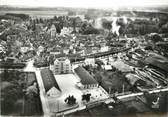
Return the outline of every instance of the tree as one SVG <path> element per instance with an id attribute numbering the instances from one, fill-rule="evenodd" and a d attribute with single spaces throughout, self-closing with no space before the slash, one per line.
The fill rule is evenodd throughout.
<path id="1" fill-rule="evenodd" d="M 26 105 L 26 110 L 25 108 L 26 112 L 24 112 L 28 115 L 32 115 L 37 112 L 34 111 L 36 111 L 38 107 L 37 103 L 39 94 L 37 87 L 37 83 L 35 82 L 32 83 L 34 84 L 28 87 L 27 88 L 25 94 L 26 103 L 25 101 Z"/>
<path id="2" fill-rule="evenodd" d="M 1 91 L 1 110 L 2 114 L 5 114 L 11 112 L 14 108 L 15 103 L 17 99 L 21 98 L 22 94 L 22 92 L 18 85 L 12 84 L 11 85 L 2 90 Z"/>
<path id="3" fill-rule="evenodd" d="M 155 34 L 151 36 L 151 40 L 155 43 L 160 41 L 164 41 L 163 40 L 158 34 Z"/>
<path id="4" fill-rule="evenodd" d="M 166 24 L 162 25 L 160 29 L 160 33 L 167 33 L 168 31 L 168 21 Z"/>
<path id="5" fill-rule="evenodd" d="M 127 110 L 129 114 L 135 114 L 138 110 L 134 107 L 128 107 Z"/>
<path id="6" fill-rule="evenodd" d="M 21 14 L 11 13 L 7 13 L 4 15 L 9 16 L 17 17 L 23 20 L 28 20 L 29 19 L 29 15 L 25 14 Z"/>
<path id="7" fill-rule="evenodd" d="M 83 94 L 82 97 L 82 101 L 86 100 L 88 103 L 90 100 L 91 94 Z"/>
<path id="8" fill-rule="evenodd" d="M 81 25 L 80 29 L 80 33 L 84 32 L 85 31 L 87 27 L 87 23 L 85 22 Z"/>
<path id="9" fill-rule="evenodd" d="M 162 112 L 166 112 L 168 109 L 168 104 L 167 106 L 168 102 L 168 93 L 166 92 L 161 92 L 160 96 L 158 97 L 160 98 L 159 103 L 159 110 Z"/>
<path id="10" fill-rule="evenodd" d="M 37 21 L 33 20 L 32 29 L 32 31 L 35 31 L 36 29 L 36 22 Z"/>
<path id="11" fill-rule="evenodd" d="M 43 19 L 41 17 L 39 20 L 40 23 L 44 23 Z"/>
<path id="12" fill-rule="evenodd" d="M 91 18 L 91 16 L 87 14 L 84 15 L 86 16 L 84 16 L 86 20 L 90 20 Z"/>
<path id="13" fill-rule="evenodd" d="M 110 21 L 106 21 L 108 20 L 102 22 L 102 26 L 105 30 L 106 29 L 110 31 L 112 27 L 112 22 Z"/>
<path id="14" fill-rule="evenodd" d="M 35 82 L 34 81 L 33 85 L 29 86 L 26 90 L 26 95 L 29 99 L 33 100 L 32 99 L 38 95 L 37 83 Z"/>
<path id="15" fill-rule="evenodd" d="M 100 33 L 99 30 L 90 25 L 86 27 L 86 29 L 81 33 L 83 34 L 87 34 L 85 35 L 92 34 L 99 34 Z"/>
<path id="16" fill-rule="evenodd" d="M 146 99 L 147 103 L 151 108 L 152 106 L 154 101 L 156 101 L 158 97 L 156 94 L 148 94 L 150 93 L 146 91 L 145 93 L 144 91 L 144 96 Z"/>
<path id="17" fill-rule="evenodd" d="M 76 33 L 76 18 L 74 18 L 72 22 L 73 28 L 73 32 L 71 33 Z"/>
<path id="18" fill-rule="evenodd" d="M 73 94 L 71 97 L 70 95 L 64 100 L 68 105 L 72 105 L 76 104 L 76 98 L 74 98 Z"/>
<path id="19" fill-rule="evenodd" d="M 102 83 L 102 77 L 100 73 L 100 72 L 97 71 L 95 74 L 95 77 L 99 84 L 100 86 Z"/>
<path id="20" fill-rule="evenodd" d="M 153 50 L 152 46 L 147 46 L 143 49 L 148 50 L 149 50 L 153 51 Z"/>

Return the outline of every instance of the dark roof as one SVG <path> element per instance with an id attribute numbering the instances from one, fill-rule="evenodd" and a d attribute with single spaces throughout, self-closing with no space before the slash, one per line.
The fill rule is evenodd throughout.
<path id="1" fill-rule="evenodd" d="M 61 90 L 58 85 L 58 83 L 57 83 L 55 78 L 52 72 L 52 71 L 47 68 L 43 69 L 41 71 L 41 76 L 43 81 L 44 87 L 46 92 L 52 88 L 53 87 L 57 88 L 60 92 Z"/>
<path id="2" fill-rule="evenodd" d="M 146 63 L 149 64 L 150 64 L 159 68 L 167 72 L 168 72 L 168 60 L 165 59 L 161 57 L 149 56 L 151 57 L 147 57 L 145 60 Z"/>
<path id="3" fill-rule="evenodd" d="M 76 74 L 80 77 L 81 81 L 81 82 L 83 85 L 92 84 L 97 84 L 97 82 L 86 70 L 82 67 L 80 66 L 75 69 L 74 70 Z"/>

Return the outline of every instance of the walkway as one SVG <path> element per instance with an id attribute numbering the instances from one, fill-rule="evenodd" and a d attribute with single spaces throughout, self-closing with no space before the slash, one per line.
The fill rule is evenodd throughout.
<path id="1" fill-rule="evenodd" d="M 33 66 L 34 60 L 31 60 L 27 62 L 27 65 L 24 70 L 26 72 L 35 72 L 36 76 L 40 91 L 40 97 L 42 105 L 44 116 L 46 117 L 50 116 L 50 112 L 48 102 L 46 101 L 45 94 L 45 90 L 43 84 L 42 78 L 41 77 L 40 70 L 36 68 Z"/>

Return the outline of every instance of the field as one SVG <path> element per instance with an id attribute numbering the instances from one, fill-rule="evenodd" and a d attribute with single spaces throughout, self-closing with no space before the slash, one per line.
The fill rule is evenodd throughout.
<path id="1" fill-rule="evenodd" d="M 31 16 L 33 18 L 51 18 L 55 16 L 58 16 L 67 15 L 67 12 L 65 11 L 57 11 L 55 10 L 49 11 L 45 10 L 47 11 L 42 11 L 38 10 L 34 11 L 35 10 L 31 11 L 32 10 L 24 11 L 17 10 L 15 11 L 16 10 L 12 11 L 4 11 L 6 10 L 2 11 L 4 10 L 0 11 L 0 14 L 3 15 L 7 13 L 11 13 L 22 14 L 27 14 Z"/>

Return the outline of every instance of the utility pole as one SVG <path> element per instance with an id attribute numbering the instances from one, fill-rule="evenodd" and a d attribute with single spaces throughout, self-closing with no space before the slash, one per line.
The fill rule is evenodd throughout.
<path id="1" fill-rule="evenodd" d="M 23 105 L 22 113 L 24 116 L 25 112 L 25 93 L 26 93 L 25 89 L 27 88 L 27 84 L 24 84 L 23 89 L 24 87 L 23 92 L 24 92 L 23 99 L 23 104 L 22 107 Z M 24 79 L 24 82 L 27 83 L 27 79 L 28 75 L 27 73 Z"/>
<path id="2" fill-rule="evenodd" d="M 122 92 L 124 93 L 125 85 L 123 84 L 122 90 L 123 88 Z"/>
<path id="3" fill-rule="evenodd" d="M 109 86 L 109 95 L 111 92 L 111 86 Z"/>
<path id="4" fill-rule="evenodd" d="M 59 100 L 57 101 L 58 105 L 58 111 L 56 112 L 59 112 Z"/>

